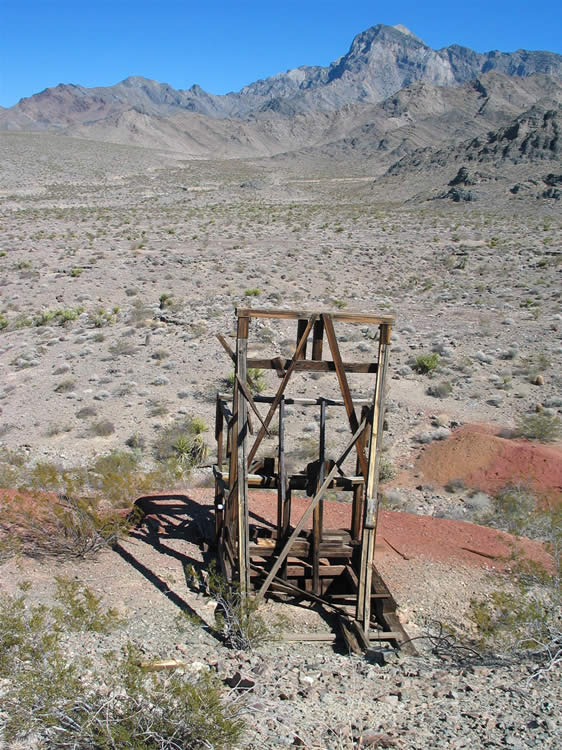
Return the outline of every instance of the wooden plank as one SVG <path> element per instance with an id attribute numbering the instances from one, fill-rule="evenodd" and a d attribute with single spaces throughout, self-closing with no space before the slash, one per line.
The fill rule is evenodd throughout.
<path id="1" fill-rule="evenodd" d="M 378 357 L 379 365 L 374 396 L 369 452 L 369 467 L 366 475 L 362 547 L 359 580 L 357 611 L 357 620 L 361 622 L 368 637 L 371 617 L 371 597 L 373 562 L 375 546 L 378 494 L 378 475 L 383 433 L 384 409 L 384 391 L 385 379 L 388 362 L 388 351 L 390 340 L 390 328 L 382 325 L 379 340 L 379 353 Z"/>
<path id="2" fill-rule="evenodd" d="M 307 319 L 299 319 L 297 322 L 297 332 L 296 349 L 304 333 L 307 328 Z M 304 346 L 300 349 L 300 353 L 298 357 L 299 360 L 306 360 L 307 344 L 306 340 Z"/>
<path id="3" fill-rule="evenodd" d="M 265 418 L 264 425 L 268 427 L 282 397 L 289 380 L 294 370 L 294 367 L 300 355 L 301 350 L 305 346 L 308 336 L 317 317 L 316 315 L 312 315 L 296 348 L 291 365 L 288 368 L 279 386 L 277 393 Z M 251 462 L 255 455 L 262 441 L 266 431 L 262 425 L 259 431 L 254 443 L 249 453 L 248 461 Z"/>
<path id="4" fill-rule="evenodd" d="M 269 438 L 270 434 L 269 431 L 263 420 L 261 415 L 258 410 L 251 394 L 249 390 L 238 374 L 236 376 L 239 387 L 244 395 L 248 403 L 258 418 Z"/>
<path id="5" fill-rule="evenodd" d="M 322 360 L 323 343 L 324 329 L 324 324 L 322 318 L 321 318 L 315 322 L 313 332 L 313 340 L 311 360 L 318 361 Z"/>
<path id="6" fill-rule="evenodd" d="M 290 365 L 293 360 L 279 357 L 273 358 L 248 358 L 248 367 L 256 369 L 273 369 L 282 374 Z M 308 360 L 300 359 L 295 365 L 294 370 L 297 372 L 335 372 L 336 368 L 335 363 L 330 360 Z M 343 368 L 346 373 L 365 374 L 372 373 L 376 373 L 378 366 L 376 362 L 343 362 Z"/>
<path id="7" fill-rule="evenodd" d="M 279 478 L 277 489 L 277 536 L 279 540 L 283 537 L 284 529 L 284 515 L 286 500 L 287 487 L 285 465 L 284 430 L 285 425 L 284 416 L 284 400 L 282 396 L 279 403 L 279 419 L 278 424 L 279 428 L 278 441 L 278 456 Z"/>
<path id="8" fill-rule="evenodd" d="M 358 423 L 352 398 L 346 375 L 343 369 L 343 364 L 332 320 L 330 316 L 324 314 L 323 318 L 326 334 L 334 362 L 336 367 L 336 371 L 350 426 L 352 432 L 356 432 Z M 363 476 L 367 476 L 368 466 L 364 451 L 364 441 L 362 433 L 361 433 L 355 445 Z"/>
<path id="9" fill-rule="evenodd" d="M 222 527 L 224 515 L 224 484 L 215 471 L 215 496 L 214 500 L 215 512 L 215 538 L 218 542 Z M 217 467 L 218 471 L 222 471 L 223 459 L 223 442 L 224 420 L 220 400 L 217 396 L 216 404 L 215 425 L 215 436 L 217 444 Z"/>
<path id="10" fill-rule="evenodd" d="M 310 577 L 312 570 L 312 566 L 304 561 L 300 561 L 299 563 L 287 564 L 287 575 L 289 578 Z M 318 578 L 335 578 L 340 576 L 344 572 L 346 565 L 337 565 L 323 565 L 319 566 Z"/>
<path id="11" fill-rule="evenodd" d="M 251 318 L 295 319 L 308 319 L 314 314 L 318 314 L 313 312 L 301 310 L 267 309 L 257 308 L 239 308 L 236 313 Z M 360 313 L 336 311 L 322 311 L 322 314 L 327 314 L 331 316 L 333 320 L 342 322 L 372 324 L 373 325 L 383 325 L 381 324 L 393 325 L 395 319 L 393 315 L 382 315 L 366 313 Z"/>
<path id="12" fill-rule="evenodd" d="M 261 588 L 258 595 L 263 597 L 269 586 L 289 552 L 293 542 L 301 532 L 317 504 L 322 498 L 339 467 L 345 460 L 365 427 L 363 421 L 356 432 L 351 438 L 340 457 L 336 462 L 316 494 L 303 514 L 279 555 Z"/>
<path id="13" fill-rule="evenodd" d="M 236 362 L 236 356 L 234 352 L 223 336 L 219 333 L 217 334 L 217 338 L 230 358 L 235 365 Z"/>
<path id="14" fill-rule="evenodd" d="M 320 577 L 319 573 L 320 557 L 320 544 L 322 540 L 323 512 L 323 500 L 320 500 L 313 512 L 312 558 L 313 570 L 312 578 L 313 580 L 313 590 L 315 594 L 320 594 Z M 326 404 L 322 400 L 320 408 L 319 439 L 319 475 L 316 490 L 321 486 L 324 480 L 325 472 L 325 439 L 326 417 Z"/>
<path id="15" fill-rule="evenodd" d="M 379 641 L 383 641 L 396 640 L 400 642 L 404 637 L 404 631 L 371 631 L 368 638 L 368 642 Z"/>
<path id="16" fill-rule="evenodd" d="M 351 533 L 352 539 L 359 542 L 361 529 L 364 492 L 363 484 L 365 479 L 363 476 L 363 483 L 355 485 L 353 492 L 352 510 Z M 361 415 L 362 419 L 366 419 L 368 411 L 368 407 L 363 405 Z M 357 456 L 356 467 L 356 473 L 359 474 L 361 470 L 359 459 Z M 369 425 L 367 425 L 365 430 L 364 439 L 367 443 L 367 438 L 366 434 L 368 430 Z"/>
<path id="17" fill-rule="evenodd" d="M 249 529 L 248 484 L 247 478 L 248 468 L 247 447 L 248 437 L 248 404 L 241 384 L 245 384 L 247 377 L 247 351 L 249 318 L 239 316 L 238 321 L 236 356 L 237 414 L 237 493 L 238 515 L 238 561 L 240 588 L 243 595 L 247 594 L 250 585 L 249 578 L 250 565 L 249 550 Z"/>
<path id="18" fill-rule="evenodd" d="M 293 397 L 284 395 L 285 405 L 320 405 L 321 401 L 325 400 L 327 406 L 345 406 L 343 400 L 324 397 L 310 398 Z M 255 395 L 253 400 L 257 403 L 273 403 L 275 397 L 260 395 Z M 353 402 L 357 405 L 372 405 L 372 399 L 359 399 L 355 398 Z M 224 402 L 232 399 L 232 394 L 219 394 L 220 399 Z"/>
<path id="19" fill-rule="evenodd" d="M 318 632 L 312 633 L 285 633 L 281 636 L 281 640 L 287 642 L 335 642 L 338 638 L 337 634 L 329 632 Z"/>

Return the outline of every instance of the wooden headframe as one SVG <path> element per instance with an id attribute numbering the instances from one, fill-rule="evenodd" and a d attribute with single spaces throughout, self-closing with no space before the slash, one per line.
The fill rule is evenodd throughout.
<path id="1" fill-rule="evenodd" d="M 232 349 L 223 337 L 218 337 L 235 367 L 231 410 L 223 396 L 217 396 L 216 425 L 217 453 L 216 480 L 216 532 L 220 563 L 229 580 L 237 580 L 243 592 L 255 591 L 260 597 L 270 590 L 309 597 L 329 606 L 338 607 L 337 599 L 346 600 L 347 614 L 352 601 L 355 625 L 368 641 L 372 620 L 373 596 L 392 600 L 389 594 L 373 594 L 373 575 L 378 576 L 373 566 L 378 504 L 377 495 L 384 412 L 384 391 L 393 316 L 353 312 L 239 308 L 237 312 L 236 348 Z M 309 473 L 314 470 L 313 487 L 303 473 L 287 477 L 285 458 L 285 407 L 289 402 L 320 406 L 318 460 L 308 466 Z M 252 319 L 277 319 L 297 322 L 295 349 L 292 357 L 257 358 L 248 356 L 248 342 Z M 337 323 L 355 323 L 378 328 L 378 355 L 375 361 L 347 362 L 342 357 L 336 331 Z M 267 538 L 250 539 L 249 486 L 259 486 L 277 490 L 277 522 Z M 342 398 L 291 398 L 286 391 L 293 376 L 303 372 L 335 373 Z M 350 530 L 323 532 L 323 501 L 328 488 L 343 488 L 353 492 Z M 326 461 L 326 410 L 333 406 L 344 407 L 350 430 L 350 436 L 338 459 Z M 248 382 L 249 369 L 275 370 L 280 380 L 276 393 L 272 396 L 252 395 Z M 363 374 L 374 379 L 374 395 L 371 401 L 353 398 L 348 379 L 348 374 Z M 277 414 L 278 418 L 277 456 L 260 460 L 255 457 Z M 311 499 L 301 519 L 291 527 L 291 492 L 306 488 Z M 350 477 L 343 474 L 342 465 L 351 452 L 356 456 L 356 474 Z M 339 577 L 350 581 L 351 593 L 335 584 Z M 265 415 L 257 408 L 259 403 L 268 405 Z M 312 516 L 312 532 L 303 531 Z M 325 596 L 328 590 L 342 592 Z M 307 357 L 310 338 L 313 344 Z"/>

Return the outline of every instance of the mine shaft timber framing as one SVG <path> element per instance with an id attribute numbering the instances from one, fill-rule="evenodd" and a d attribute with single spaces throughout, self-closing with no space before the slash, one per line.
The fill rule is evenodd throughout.
<path id="1" fill-rule="evenodd" d="M 217 464 L 215 468 L 215 531 L 219 564 L 227 579 L 240 585 L 242 592 L 262 597 L 269 592 L 286 598 L 309 599 L 335 615 L 344 638 L 353 650 L 363 651 L 373 643 L 385 640 L 397 645 L 407 638 L 397 618 L 395 602 L 374 565 L 374 555 L 378 507 L 377 496 L 384 413 L 384 393 L 393 317 L 356 312 L 316 312 L 276 309 L 238 308 L 235 351 L 222 336 L 217 337 L 234 365 L 233 394 L 230 408 L 229 397 L 218 394 L 216 404 Z M 292 403 L 319 408 L 319 437 L 317 458 L 299 472 L 288 475 L 286 465 L 286 405 Z M 291 359 L 247 357 L 251 321 L 259 318 L 297 322 L 295 350 Z M 334 323 L 360 324 L 378 328 L 378 355 L 375 362 L 343 362 Z M 285 394 L 290 380 L 301 372 L 335 373 L 342 398 L 315 397 L 291 397 Z M 324 528 L 324 496 L 330 488 L 352 492 L 350 525 L 347 529 Z M 336 460 L 325 460 L 327 410 L 344 407 L 351 436 Z M 277 522 L 250 525 L 250 487 L 277 491 L 271 498 Z M 280 380 L 276 394 L 252 396 L 248 383 L 248 370 L 254 368 L 275 370 Z M 349 373 L 374 377 L 374 393 L 372 401 L 353 399 L 348 380 Z M 299 520 L 291 526 L 292 493 L 305 490 L 310 500 Z M 264 438 L 275 420 L 277 446 L 273 456 L 257 457 Z M 355 474 L 347 477 L 342 469 L 346 458 L 352 453 L 355 457 Z M 314 634 L 314 640 L 334 640 L 334 633 Z M 307 640 L 306 633 L 290 636 Z M 331 358 L 323 357 L 327 347 Z M 258 404 L 267 410 L 261 413 Z"/>

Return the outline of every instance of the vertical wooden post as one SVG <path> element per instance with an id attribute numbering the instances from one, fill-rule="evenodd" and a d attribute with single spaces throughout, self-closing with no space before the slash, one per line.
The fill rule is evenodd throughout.
<path id="1" fill-rule="evenodd" d="M 363 484 L 355 485 L 353 492 L 352 519 L 351 524 L 351 536 L 354 541 L 359 541 L 361 530 L 363 503 L 363 499 L 365 488 L 366 477 L 363 477 Z M 366 420 L 367 415 L 369 410 L 369 406 L 363 405 L 361 413 L 361 421 Z M 361 475 L 361 467 L 358 457 L 356 460 L 356 475 Z M 364 441 L 367 442 L 367 431 L 370 425 L 366 425 Z"/>
<path id="2" fill-rule="evenodd" d="M 283 516 L 286 499 L 286 478 L 285 465 L 284 442 L 284 414 L 285 400 L 283 396 L 279 403 L 279 424 L 278 447 L 278 476 L 277 499 L 277 536 L 278 544 L 280 544 L 283 536 Z"/>
<path id="3" fill-rule="evenodd" d="M 296 345 L 297 347 L 303 335 L 307 328 L 308 320 L 306 319 L 299 319 L 297 322 L 297 338 Z M 298 355 L 297 358 L 302 360 L 306 359 L 306 352 L 307 346 L 306 341 Z"/>
<path id="4" fill-rule="evenodd" d="M 313 575 L 313 592 L 318 595 L 321 594 L 320 588 L 319 567 L 319 549 L 322 538 L 323 516 L 323 500 L 320 500 L 313 514 L 313 536 L 312 553 Z M 319 471 L 318 482 L 316 490 L 321 486 L 324 480 L 325 470 L 325 434 L 326 402 L 321 401 L 319 451 Z M 314 324 L 313 333 L 312 356 L 312 360 L 321 360 L 323 351 L 324 322 L 321 317 Z"/>
<path id="5" fill-rule="evenodd" d="M 217 393 L 216 406 L 216 419 L 215 436 L 217 443 L 217 469 L 222 472 L 223 462 L 223 447 L 224 425 L 224 418 L 221 406 L 221 400 Z M 224 497 L 223 484 L 217 479 L 215 479 L 215 538 L 218 542 L 222 529 L 224 517 Z"/>
<path id="6" fill-rule="evenodd" d="M 283 545 L 287 536 L 290 522 L 291 506 L 291 491 L 287 480 L 285 458 L 285 398 L 281 397 L 279 404 L 279 428 L 278 451 L 278 512 L 277 535 L 277 543 L 280 549 Z M 285 560 L 280 571 L 280 577 L 286 579 L 287 577 L 287 561 Z"/>
<path id="7" fill-rule="evenodd" d="M 384 391 L 391 331 L 391 326 L 383 323 L 380 328 L 377 377 L 373 403 L 373 414 L 370 439 L 368 469 L 365 485 L 365 496 L 361 559 L 359 575 L 358 598 L 356 616 L 367 638 L 369 634 L 371 614 L 371 597 L 372 575 L 378 505 L 378 475 L 383 432 L 384 412 Z"/>
<path id="8" fill-rule="evenodd" d="M 312 581 L 313 593 L 317 595 L 321 595 L 319 570 L 320 544 L 322 540 L 323 514 L 323 500 L 321 499 L 316 506 L 313 512 L 312 567 Z M 320 422 L 319 447 L 319 472 L 316 492 L 321 487 L 324 481 L 325 469 L 325 437 L 326 415 L 326 403 L 323 398 L 321 401 Z"/>
<path id="9" fill-rule="evenodd" d="M 242 595 L 247 595 L 249 588 L 250 561 L 249 556 L 249 523 L 248 500 L 248 405 L 242 389 L 235 385 L 235 389 L 237 405 L 237 475 L 236 479 L 237 485 L 236 497 L 238 510 L 238 562 L 240 587 Z M 247 382 L 247 349 L 249 325 L 249 318 L 239 316 L 238 321 L 236 355 L 236 374 L 243 384 Z"/>
<path id="10" fill-rule="evenodd" d="M 314 360 L 322 360 L 323 345 L 324 325 L 323 319 L 319 319 L 315 322 L 313 331 L 312 358 Z"/>

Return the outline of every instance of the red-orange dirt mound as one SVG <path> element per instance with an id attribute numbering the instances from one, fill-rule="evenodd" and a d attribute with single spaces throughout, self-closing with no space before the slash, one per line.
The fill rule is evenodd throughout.
<path id="1" fill-rule="evenodd" d="M 380 509 L 379 513 L 375 557 L 399 556 L 405 559 L 422 558 L 443 562 L 460 563 L 477 567 L 505 569 L 510 567 L 509 558 L 515 552 L 544 565 L 549 570 L 552 566 L 552 560 L 540 542 L 526 539 L 517 539 L 509 534 L 475 524 L 407 513 L 393 512 Z M 249 492 L 250 522 L 275 524 L 276 510 L 276 493 L 258 492 Z M 324 527 L 350 529 L 351 505 L 330 501 L 324 501 Z M 293 496 L 291 522 L 295 526 L 310 502 L 310 498 Z"/>
<path id="2" fill-rule="evenodd" d="M 558 445 L 545 445 L 522 440 L 506 439 L 490 433 L 488 427 L 476 425 L 466 425 L 455 432 L 448 440 L 435 442 L 422 449 L 415 466 L 415 475 L 422 475 L 425 481 L 443 485 L 453 480 L 462 479 L 467 486 L 490 493 L 494 493 L 509 484 L 523 483 L 540 494 L 562 502 L 562 448 Z"/>

